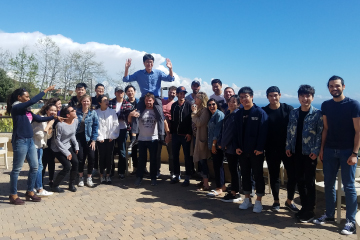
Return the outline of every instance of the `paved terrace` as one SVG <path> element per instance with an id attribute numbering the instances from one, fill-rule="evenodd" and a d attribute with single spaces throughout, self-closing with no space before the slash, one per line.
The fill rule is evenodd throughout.
<path id="1" fill-rule="evenodd" d="M 240 210 L 237 203 L 223 203 L 217 198 L 208 198 L 205 193 L 196 191 L 195 184 L 199 181 L 191 180 L 191 186 L 186 188 L 176 185 L 171 185 L 167 176 L 163 176 L 156 186 L 150 186 L 150 179 L 144 179 L 142 187 L 134 189 L 135 176 L 129 176 L 124 181 L 114 177 L 112 186 L 97 184 L 93 189 L 87 187 L 79 188 L 76 194 L 68 191 L 62 194 L 55 194 L 39 203 L 26 202 L 25 206 L 18 206 L 10 205 L 8 200 L 9 176 L 10 170 L 0 169 L 0 239 L 147 239 L 264 239 L 268 240 L 275 239 L 356 239 L 356 235 L 344 236 L 339 234 L 344 224 L 344 219 L 339 227 L 335 224 L 318 227 L 312 224 L 303 224 L 296 221 L 292 214 L 283 208 L 277 213 L 271 212 L 272 196 L 268 194 L 263 198 L 264 211 L 258 215 L 249 210 Z M 26 163 L 19 179 L 19 195 L 23 200 L 26 187 L 28 165 Z M 317 215 L 323 214 L 324 209 L 324 197 L 323 193 L 318 192 L 318 200 Z M 281 205 L 286 200 L 286 192 L 282 189 L 280 193 Z M 162 172 L 167 174 L 168 165 L 162 164 Z M 299 198 L 297 194 L 294 202 L 299 203 Z M 62 165 L 56 164 L 57 170 Z M 345 215 L 344 208 L 342 214 L 343 219 Z M 93 181 L 99 183 L 98 178 Z"/>

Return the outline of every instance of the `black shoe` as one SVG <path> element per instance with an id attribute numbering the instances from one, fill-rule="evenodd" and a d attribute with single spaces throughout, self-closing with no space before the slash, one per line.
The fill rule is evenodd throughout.
<path id="1" fill-rule="evenodd" d="M 312 212 L 304 212 L 300 217 L 300 219 L 299 217 L 300 222 L 304 223 L 308 223 L 313 221 L 314 217 L 314 213 Z"/>
<path id="2" fill-rule="evenodd" d="M 299 212 L 299 210 L 293 203 L 289 204 L 288 205 L 287 201 L 285 201 L 285 206 L 291 211 L 295 213 Z"/>
<path id="3" fill-rule="evenodd" d="M 301 218 L 303 213 L 305 212 L 301 209 L 302 210 L 299 210 L 296 214 L 295 212 L 295 216 L 298 220 L 299 219 Z"/>
<path id="4" fill-rule="evenodd" d="M 69 190 L 72 192 L 76 192 L 77 190 L 74 184 L 72 183 L 70 183 L 69 186 Z"/>
<path id="5" fill-rule="evenodd" d="M 53 182 L 49 182 L 49 187 L 52 188 L 53 186 Z"/>
<path id="6" fill-rule="evenodd" d="M 63 193 L 64 193 L 64 190 L 62 189 L 58 186 L 53 186 L 51 189 L 52 192 Z"/>
<path id="7" fill-rule="evenodd" d="M 157 180 L 156 179 L 152 179 L 151 182 L 151 186 L 156 186 L 157 184 Z"/>
<path id="8" fill-rule="evenodd" d="M 179 177 L 177 176 L 173 176 L 170 182 L 171 184 L 175 184 L 179 182 Z"/>
<path id="9" fill-rule="evenodd" d="M 135 182 L 134 186 L 135 184 L 135 187 L 139 187 L 140 186 L 142 182 L 142 178 L 138 177 L 139 178 L 136 178 Z"/>
<path id="10" fill-rule="evenodd" d="M 185 179 L 181 185 L 183 187 L 188 187 L 190 184 L 189 180 Z"/>
<path id="11" fill-rule="evenodd" d="M 221 201 L 226 202 L 233 202 L 231 203 L 240 202 L 238 201 L 242 200 L 240 196 L 237 193 L 235 196 L 230 192 L 226 194 L 221 200 Z"/>

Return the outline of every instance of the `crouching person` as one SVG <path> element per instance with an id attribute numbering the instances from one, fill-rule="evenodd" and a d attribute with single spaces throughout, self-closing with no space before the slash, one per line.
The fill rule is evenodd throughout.
<path id="1" fill-rule="evenodd" d="M 139 150 L 138 167 L 136 173 L 136 177 L 135 186 L 138 187 L 141 185 L 147 160 L 147 152 L 149 149 L 150 157 L 150 169 L 151 185 L 153 186 L 157 185 L 156 177 L 157 173 L 157 162 L 156 160 L 158 144 L 158 132 L 157 121 L 154 109 L 155 97 L 152 93 L 147 93 L 144 98 L 146 108 L 141 114 L 136 111 L 130 112 L 128 119 L 130 123 L 133 117 L 139 117 L 139 125 L 138 146 Z"/>
<path id="2" fill-rule="evenodd" d="M 289 158 L 294 154 L 297 184 L 301 202 L 302 208 L 295 216 L 302 222 L 306 223 L 312 221 L 314 218 L 314 213 L 316 193 L 315 184 L 315 177 L 317 161 L 321 145 L 321 136 L 323 128 L 323 124 L 321 111 L 313 107 L 311 104 L 314 98 L 315 91 L 314 88 L 308 85 L 301 85 L 298 91 L 298 96 L 301 107 L 293 110 L 290 113 L 287 133 L 286 150 L 286 154 Z"/>

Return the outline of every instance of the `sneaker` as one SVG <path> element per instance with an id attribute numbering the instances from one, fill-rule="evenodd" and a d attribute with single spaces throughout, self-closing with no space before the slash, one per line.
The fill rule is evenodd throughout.
<path id="1" fill-rule="evenodd" d="M 314 224 L 317 224 L 322 225 L 329 222 L 335 222 L 335 219 L 333 218 L 326 217 L 328 216 L 325 214 L 321 216 L 321 217 L 314 220 L 313 221 Z"/>
<path id="2" fill-rule="evenodd" d="M 295 212 L 295 217 L 300 220 L 300 219 L 302 216 L 302 215 L 304 212 L 303 208 L 301 209 L 296 213 Z"/>
<path id="3" fill-rule="evenodd" d="M 125 175 L 124 174 L 120 174 L 118 175 L 120 179 L 124 179 L 125 177 Z"/>
<path id="4" fill-rule="evenodd" d="M 250 198 L 245 198 L 242 204 L 239 205 L 239 209 L 245 210 L 253 206 L 253 205 L 250 200 Z"/>
<path id="5" fill-rule="evenodd" d="M 170 183 L 173 184 L 175 184 L 179 182 L 180 178 L 180 176 L 173 175 Z"/>
<path id="6" fill-rule="evenodd" d="M 341 232 L 341 234 L 348 235 L 350 235 L 356 233 L 356 228 L 354 223 L 352 222 L 350 222 L 347 218 L 347 223 L 346 223 L 344 228 Z"/>
<path id="7" fill-rule="evenodd" d="M 83 177 L 79 177 L 79 181 L 78 186 L 80 187 L 84 187 L 84 178 Z"/>
<path id="8" fill-rule="evenodd" d="M 103 175 L 103 177 L 101 177 L 101 184 L 106 184 L 107 182 L 106 183 L 106 179 Z"/>
<path id="9" fill-rule="evenodd" d="M 288 203 L 286 200 L 285 205 L 290 211 L 291 211 L 295 213 L 299 212 L 299 210 L 293 203 L 289 204 Z"/>
<path id="10" fill-rule="evenodd" d="M 136 175 L 136 172 L 137 168 L 133 167 L 133 171 L 132 171 L 131 175 Z"/>
<path id="11" fill-rule="evenodd" d="M 98 170 L 97 169 L 93 169 L 92 174 L 92 176 L 98 176 L 99 174 Z"/>
<path id="12" fill-rule="evenodd" d="M 49 184 L 48 184 L 51 189 L 53 186 L 53 182 L 49 182 Z"/>
<path id="13" fill-rule="evenodd" d="M 106 179 L 106 183 L 108 184 L 112 184 L 112 181 L 110 176 L 107 176 Z"/>
<path id="14" fill-rule="evenodd" d="M 35 191 L 35 194 L 40 197 L 47 197 L 53 195 L 53 192 L 49 192 L 44 189 L 40 192 Z"/>
<path id="15" fill-rule="evenodd" d="M 233 203 L 238 202 L 242 199 L 241 198 L 237 193 L 235 196 L 230 192 L 231 193 L 228 193 L 220 200 L 224 202 L 229 202 Z"/>
<path id="16" fill-rule="evenodd" d="M 255 203 L 253 208 L 253 212 L 256 213 L 261 213 L 263 209 L 263 207 L 261 201 L 255 200 Z"/>
<path id="17" fill-rule="evenodd" d="M 138 177 L 139 178 L 136 178 L 135 182 L 134 186 L 135 184 L 135 187 L 139 187 L 140 186 L 142 182 L 142 178 Z"/>
<path id="18" fill-rule="evenodd" d="M 304 223 L 308 223 L 313 221 L 314 217 L 314 213 L 312 212 L 304 212 L 299 218 L 300 222 Z"/>
<path id="19" fill-rule="evenodd" d="M 275 202 L 272 206 L 272 211 L 279 212 L 280 210 L 280 203 Z"/>
<path id="20" fill-rule="evenodd" d="M 157 184 L 157 180 L 156 179 L 152 179 L 151 182 L 151 186 L 156 186 Z"/>
<path id="21" fill-rule="evenodd" d="M 88 177 L 87 180 L 87 186 L 89 187 L 93 187 L 93 185 L 94 185 L 91 177 Z"/>
<path id="22" fill-rule="evenodd" d="M 188 187 L 190 184 L 189 180 L 187 180 L 185 179 L 181 185 L 183 187 Z"/>

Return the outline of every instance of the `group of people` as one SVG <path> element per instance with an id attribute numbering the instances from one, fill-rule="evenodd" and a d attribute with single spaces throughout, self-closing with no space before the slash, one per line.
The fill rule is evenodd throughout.
<path id="1" fill-rule="evenodd" d="M 126 140 L 129 135 L 136 187 L 142 184 L 149 150 L 151 186 L 155 186 L 160 172 L 161 149 L 165 145 L 168 152 L 171 184 L 180 182 L 180 150 L 182 146 L 185 165 L 185 176 L 181 186 L 190 186 L 190 177 L 197 171 L 203 179 L 198 185 L 200 191 L 206 191 L 208 196 L 217 197 L 227 193 L 220 199 L 224 202 L 238 202 L 242 200 L 239 193 L 244 194 L 244 200 L 238 207 L 244 210 L 252 207 L 254 213 L 260 213 L 263 208 L 261 201 L 266 192 L 262 165 L 267 161 L 273 198 L 272 211 L 280 211 L 279 192 L 280 185 L 279 176 L 280 166 L 282 161 L 287 172 L 287 198 L 284 205 L 301 221 L 322 224 L 334 221 L 335 205 L 335 180 L 340 165 L 346 199 L 346 223 L 342 233 L 351 234 L 355 232 L 355 216 L 357 209 L 357 197 L 354 185 L 360 139 L 360 103 L 344 95 L 345 83 L 340 76 L 332 76 L 327 83 L 332 99 L 323 102 L 320 110 L 312 106 L 316 89 L 308 85 L 301 85 L 298 90 L 298 98 L 301 106 L 295 109 L 290 105 L 280 102 L 281 92 L 275 85 L 265 91 L 270 104 L 262 108 L 255 104 L 253 90 L 249 87 L 242 87 L 236 95 L 233 88 L 227 86 L 223 91 L 221 79 L 214 79 L 211 83 L 214 93 L 210 96 L 200 90 L 200 81 L 194 80 L 191 85 L 192 92 L 188 94 L 185 87 L 169 87 L 167 99 L 161 99 L 160 89 L 161 81 L 174 82 L 171 60 L 166 59 L 169 75 L 153 68 L 154 57 L 148 53 L 142 58 L 145 68 L 129 76 L 128 71 L 131 65 L 131 58 L 126 61 L 123 82 L 137 81 L 141 92 L 140 100 L 135 98 L 136 88 L 131 85 L 115 88 L 115 98 L 110 100 L 105 94 L 105 85 L 96 84 L 96 97 L 86 95 L 86 84 L 80 82 L 76 87 L 76 93 L 67 106 L 62 107 L 60 99 L 50 98 L 36 116 L 28 107 L 40 100 L 46 92 L 53 90 L 52 86 L 30 99 L 26 89 L 18 89 L 9 97 L 7 111 L 12 115 L 14 127 L 12 141 L 14 154 L 12 171 L 10 177 L 10 202 L 17 205 L 25 204 L 17 195 L 17 178 L 26 157 L 30 166 L 26 199 L 36 202 L 42 201 L 40 197 L 63 191 L 59 186 L 66 175 L 70 173 L 69 190 L 75 192 L 76 186 L 94 186 L 92 176 L 99 171 L 101 183 L 111 184 L 111 177 L 115 175 L 114 150 L 119 154 L 118 175 L 122 180 L 125 176 L 126 164 Z M 314 213 L 316 192 L 315 183 L 317 159 L 323 161 L 326 203 L 326 214 L 316 219 Z M 208 158 L 212 158 L 216 188 L 210 190 Z M 231 181 L 229 192 L 225 185 L 224 158 L 227 162 Z M 52 193 L 43 189 L 43 179 L 48 165 L 49 183 Z M 293 202 L 296 186 L 299 192 L 302 208 L 298 209 Z M 55 156 L 63 167 L 54 180 Z M 87 175 L 84 179 L 84 166 L 87 158 Z M 253 205 L 252 197 L 255 190 L 256 198 Z"/>

